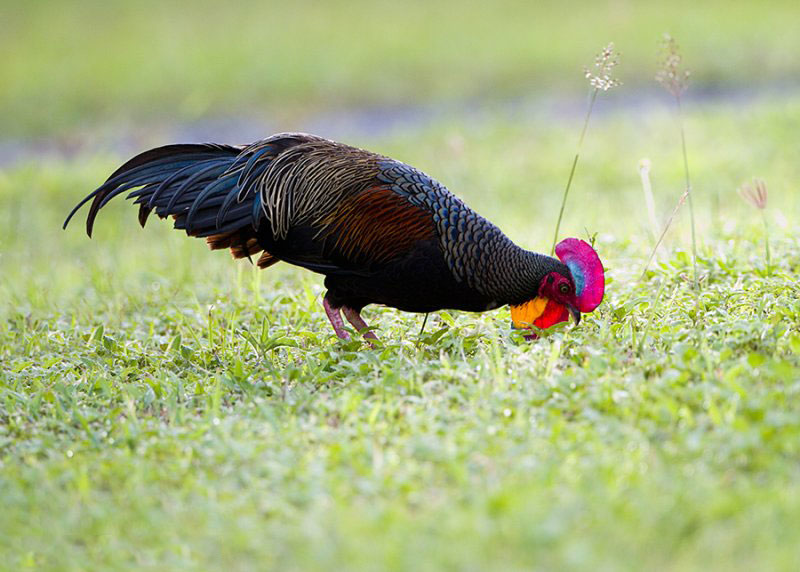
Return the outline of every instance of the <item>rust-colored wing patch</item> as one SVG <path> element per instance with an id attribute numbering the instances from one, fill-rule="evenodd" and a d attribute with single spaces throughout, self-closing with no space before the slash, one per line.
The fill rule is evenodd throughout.
<path id="1" fill-rule="evenodd" d="M 323 236 L 334 241 L 334 248 L 346 258 L 358 263 L 381 263 L 400 256 L 411 249 L 415 243 L 435 237 L 435 226 L 430 214 L 388 188 L 381 185 L 364 190 L 341 202 L 338 206 L 323 222 Z"/>

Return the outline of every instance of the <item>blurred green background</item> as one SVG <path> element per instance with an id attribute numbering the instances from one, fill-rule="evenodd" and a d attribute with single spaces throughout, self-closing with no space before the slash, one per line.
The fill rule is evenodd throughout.
<path id="1" fill-rule="evenodd" d="M 800 19 L 796 2 L 686 1 L 667 2 L 492 2 L 351 0 L 346 2 L 196 1 L 191 3 L 163 1 L 109 2 L 85 0 L 16 2 L 5 0 L 0 8 L 0 138 L 32 134 L 53 136 L 122 121 L 138 125 L 233 116 L 265 121 L 274 126 L 301 127 L 309 113 L 358 108 L 389 109 L 426 102 L 490 104 L 499 100 L 537 95 L 583 95 L 586 87 L 580 72 L 600 47 L 613 40 L 624 57 L 618 73 L 629 91 L 652 86 L 659 35 L 667 31 L 677 38 L 692 69 L 696 90 L 796 88 L 800 74 Z"/>
<path id="2" fill-rule="evenodd" d="M 0 1 L 0 570 L 40 569 L 515 570 L 796 570 L 800 531 L 800 315 L 798 217 L 800 98 L 800 9 L 797 2 L 381 2 Z M 83 234 L 83 212 L 62 232 L 65 213 L 128 157 L 148 147 L 180 141 L 248 142 L 282 130 L 307 130 L 396 157 L 435 176 L 524 247 L 546 252 L 588 100 L 583 69 L 610 40 L 622 54 L 617 72 L 624 85 L 598 97 L 562 226 L 562 236 L 594 236 L 608 275 L 606 299 L 583 323 L 527 345 L 510 333 L 508 311 L 432 314 L 426 336 L 417 337 L 422 317 L 370 306 L 365 313 L 386 344 L 375 350 L 334 338 L 321 306 L 322 277 L 281 264 L 263 273 L 153 220 L 141 231 L 132 206 L 119 198 L 102 210 L 91 241 Z M 643 205 L 639 161 L 648 156 L 659 223 L 665 220 L 683 189 L 683 163 L 673 100 L 653 82 L 662 33 L 676 37 L 692 75 L 683 108 L 700 243 L 701 294 L 689 289 L 688 212 L 680 212 L 646 281 L 638 280 L 654 240 Z M 773 268 L 764 270 L 762 218 L 735 193 L 753 175 L 767 179 Z"/>

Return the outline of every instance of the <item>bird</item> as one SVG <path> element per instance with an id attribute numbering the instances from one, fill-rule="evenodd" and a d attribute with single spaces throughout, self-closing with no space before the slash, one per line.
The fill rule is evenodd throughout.
<path id="1" fill-rule="evenodd" d="M 499 228 L 478 214 L 440 183 L 414 167 L 382 155 L 311 134 L 286 132 L 246 145 L 206 143 L 169 144 L 142 152 L 119 167 L 107 180 L 76 205 L 63 224 L 64 230 L 78 210 L 91 199 L 85 229 L 90 238 L 98 212 L 113 198 L 124 193 L 139 206 L 138 219 L 143 228 L 151 212 L 162 218 L 173 217 L 175 227 L 192 237 L 205 238 L 211 250 L 230 249 L 234 258 L 248 258 L 262 270 L 282 261 L 324 275 L 325 294 L 321 303 L 337 337 L 350 338 L 342 317 L 369 342 L 378 338 L 360 314 L 365 305 L 378 304 L 408 312 L 427 313 L 445 309 L 479 313 L 510 305 L 513 327 L 527 330 L 529 336 L 572 317 L 575 323 L 601 303 L 604 293 L 604 269 L 597 253 L 587 242 L 576 238 L 563 239 L 554 250 L 557 258 L 523 249 L 510 240 Z"/>

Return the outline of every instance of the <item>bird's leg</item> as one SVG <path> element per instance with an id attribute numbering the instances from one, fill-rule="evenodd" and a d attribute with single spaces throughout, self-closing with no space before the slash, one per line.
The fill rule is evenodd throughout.
<path id="1" fill-rule="evenodd" d="M 341 314 L 340 315 L 341 308 L 337 307 L 336 308 L 332 307 L 327 297 L 327 295 L 323 300 L 323 306 L 327 316 L 337 336 L 342 339 L 349 340 L 349 334 L 344 329 L 344 323 Z"/>
<path id="2" fill-rule="evenodd" d="M 371 339 L 377 340 L 378 339 L 375 333 L 367 328 L 370 328 L 360 315 L 360 312 L 347 306 L 343 306 L 342 311 L 345 317 L 356 330 L 360 332 L 364 332 L 364 338 Z"/>

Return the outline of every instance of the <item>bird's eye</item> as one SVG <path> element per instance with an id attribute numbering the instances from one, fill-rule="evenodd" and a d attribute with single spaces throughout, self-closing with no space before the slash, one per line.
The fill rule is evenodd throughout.
<path id="1" fill-rule="evenodd" d="M 562 294 L 567 294 L 569 291 L 569 286 L 566 284 L 561 284 L 559 289 Z"/>

